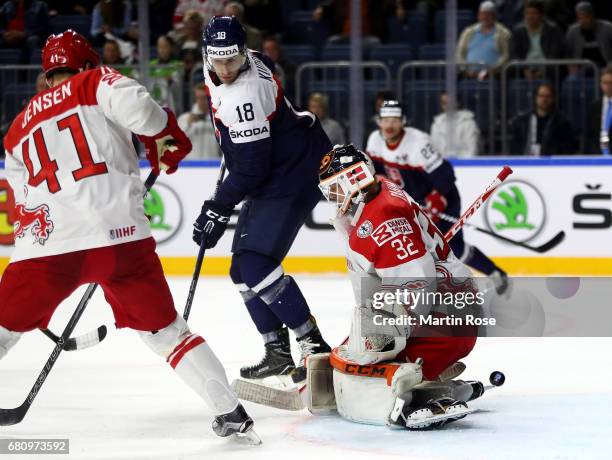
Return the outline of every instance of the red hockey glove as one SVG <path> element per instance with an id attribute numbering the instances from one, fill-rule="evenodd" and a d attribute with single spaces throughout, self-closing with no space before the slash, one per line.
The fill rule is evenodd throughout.
<path id="1" fill-rule="evenodd" d="M 444 212 L 447 206 L 447 202 L 444 196 L 434 189 L 425 198 L 426 209 L 430 214 L 434 222 L 438 222 L 440 220 L 436 216 L 436 214 Z"/>
<path id="2" fill-rule="evenodd" d="M 138 136 L 139 140 L 144 144 L 146 151 L 146 156 L 149 161 L 154 172 L 159 175 L 160 169 L 165 170 L 167 174 L 173 174 L 178 168 L 178 164 L 185 156 L 191 152 L 192 148 L 191 142 L 185 133 L 178 126 L 175 114 L 169 108 L 164 108 L 168 116 L 167 126 L 161 132 L 154 136 Z"/>

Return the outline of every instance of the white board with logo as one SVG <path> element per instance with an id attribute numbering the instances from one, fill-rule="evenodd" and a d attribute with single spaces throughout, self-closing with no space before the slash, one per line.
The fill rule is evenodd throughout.
<path id="1" fill-rule="evenodd" d="M 566 238 L 561 244 L 542 256 L 579 257 L 612 257 L 612 161 L 602 159 L 526 161 L 528 160 L 507 160 L 514 172 L 470 222 L 510 238 L 536 245 L 543 243 L 562 230 L 566 232 Z M 219 169 L 214 166 L 200 166 L 212 162 L 189 162 L 174 175 L 161 177 L 146 204 L 146 210 L 152 217 L 152 229 L 158 244 L 158 253 L 163 256 L 193 256 L 197 249 L 191 238 L 193 221 L 199 213 L 203 201 L 211 196 Z M 343 250 L 339 236 L 326 224 L 333 210 L 327 202 L 321 202 L 300 232 L 290 254 L 296 256 L 342 256 Z M 503 159 L 488 160 L 461 160 L 456 162 L 455 169 L 464 209 L 479 195 L 498 173 L 504 163 Z M 488 255 L 500 257 L 539 256 L 519 247 L 510 245 L 468 228 L 465 236 L 468 243 L 477 246 Z M 11 205 L 3 170 L 0 170 L 0 256 L 10 256 L 11 223 L 7 210 Z M 208 254 L 220 256 L 229 254 L 234 231 L 230 228 L 217 247 Z M 143 169 L 142 176 L 146 177 L 148 170 Z"/>

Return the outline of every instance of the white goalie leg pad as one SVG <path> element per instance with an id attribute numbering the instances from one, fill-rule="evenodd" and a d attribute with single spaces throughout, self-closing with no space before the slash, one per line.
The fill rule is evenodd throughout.
<path id="1" fill-rule="evenodd" d="M 316 415 L 328 414 L 336 409 L 336 405 L 333 381 L 333 369 L 329 360 L 331 353 L 320 353 L 309 356 L 306 362 L 307 372 L 307 382 L 306 387 L 302 392 L 303 397 L 310 412 Z"/>
<path id="2" fill-rule="evenodd" d="M 0 327 L 0 359 L 2 359 L 8 352 L 18 341 L 22 335 L 22 333 L 16 332 L 11 331 L 1 326 Z"/>
<path id="3" fill-rule="evenodd" d="M 177 315 L 175 321 L 165 328 L 154 333 L 150 332 L 138 332 L 141 338 L 156 353 L 163 356 L 183 381 L 199 395 L 203 398 L 216 415 L 225 414 L 233 411 L 238 406 L 238 400 L 230 388 L 223 366 L 209 346 L 200 335 L 190 333 L 187 324 L 181 316 Z"/>
<path id="4" fill-rule="evenodd" d="M 371 377 L 346 374 L 334 368 L 333 377 L 335 398 L 338 411 L 342 417 L 354 422 L 379 425 L 385 425 L 392 414 L 399 390 L 409 400 L 409 390 L 422 381 L 421 366 L 413 363 L 402 363 L 394 374 L 390 386 L 384 378 Z"/>

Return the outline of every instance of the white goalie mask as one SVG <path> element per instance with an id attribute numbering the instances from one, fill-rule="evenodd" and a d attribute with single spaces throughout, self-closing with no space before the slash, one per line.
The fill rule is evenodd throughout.
<path id="1" fill-rule="evenodd" d="M 363 191 L 376 182 L 374 175 L 375 171 L 371 159 L 363 152 L 358 150 L 351 144 L 335 146 L 333 150 L 324 156 L 321 162 L 319 174 L 319 188 L 327 200 L 337 205 L 337 217 L 344 215 L 352 206 L 363 202 L 364 195 Z"/>

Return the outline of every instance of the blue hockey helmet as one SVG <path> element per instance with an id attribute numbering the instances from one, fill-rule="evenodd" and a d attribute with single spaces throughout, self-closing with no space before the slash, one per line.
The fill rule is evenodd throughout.
<path id="1" fill-rule="evenodd" d="M 246 54 L 246 33 L 243 27 L 235 16 L 214 16 L 210 20 L 203 33 L 202 53 L 207 69 L 217 74 L 224 81 L 223 74 L 228 75 L 236 74 L 246 66 L 247 59 Z"/>

